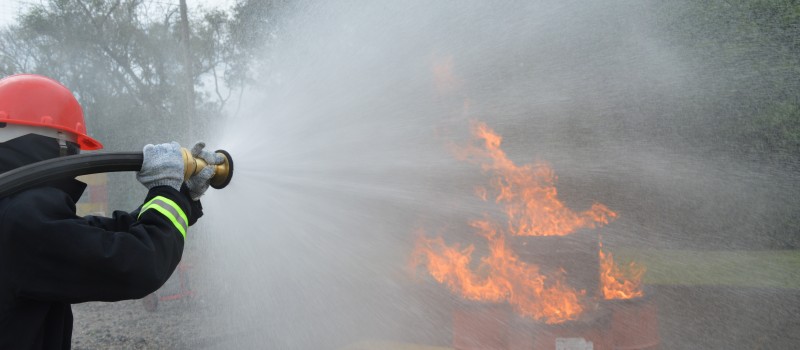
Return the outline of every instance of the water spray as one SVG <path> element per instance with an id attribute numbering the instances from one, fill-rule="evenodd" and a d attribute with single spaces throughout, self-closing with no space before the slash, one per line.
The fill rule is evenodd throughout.
<path id="1" fill-rule="evenodd" d="M 112 152 L 110 153 L 84 154 L 55 158 L 31 164 L 0 174 L 0 198 L 8 196 L 26 189 L 44 184 L 51 181 L 85 175 L 99 173 L 130 171 L 140 171 L 143 160 L 143 152 Z M 223 157 L 223 163 L 214 166 L 214 174 L 209 185 L 216 189 L 222 189 L 230 183 L 233 175 L 233 162 L 230 153 L 224 150 L 218 150 L 214 152 Z M 184 180 L 188 180 L 192 176 L 198 173 L 208 164 L 202 159 L 193 157 L 188 149 L 182 147 L 181 151 L 184 164 Z"/>

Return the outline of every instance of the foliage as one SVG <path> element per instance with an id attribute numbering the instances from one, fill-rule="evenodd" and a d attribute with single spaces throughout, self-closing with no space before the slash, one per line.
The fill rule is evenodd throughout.
<path id="1" fill-rule="evenodd" d="M 750 155 L 764 160 L 796 163 L 800 158 L 800 86 L 800 42 L 796 39 L 800 33 L 800 0 L 731 0 L 693 1 L 675 0 L 661 3 L 663 31 L 670 34 L 669 43 L 686 52 L 685 59 L 700 75 L 697 79 L 701 82 L 693 103 L 684 106 L 683 114 L 703 116 L 695 119 L 698 124 L 690 125 L 685 130 L 693 130 L 686 138 L 690 140 L 712 140 L 711 148 L 739 155 Z M 710 116 L 712 128 L 699 124 L 701 119 L 705 122 Z"/>
<path id="2" fill-rule="evenodd" d="M 231 46 L 237 49 L 231 54 L 231 59 L 234 63 L 227 78 L 233 84 L 255 84 L 265 79 L 258 73 L 264 71 L 269 64 L 268 55 L 264 55 L 272 42 L 279 37 L 279 28 L 278 19 L 290 5 L 289 0 L 240 0 L 233 9 L 233 13 L 230 25 L 230 36 Z"/>
<path id="3" fill-rule="evenodd" d="M 223 109 L 235 90 L 243 88 L 242 79 L 227 79 L 243 61 L 234 59 L 236 52 L 230 33 L 231 16 L 227 12 L 201 9 L 190 12 L 190 35 L 188 43 L 182 40 L 178 5 L 148 0 L 47 0 L 31 7 L 18 18 L 18 23 L 0 30 L 0 75 L 23 73 L 38 73 L 55 78 L 72 90 L 83 107 L 90 133 L 102 141 L 108 150 L 134 150 L 148 143 L 157 143 L 175 140 L 186 144 L 208 137 L 202 133 L 210 129 L 204 125 L 214 117 L 223 115 Z M 184 50 L 188 47 L 191 78 L 187 77 Z M 127 193 L 114 193 L 111 198 L 137 198 Z M 136 186 L 112 186 L 117 191 Z M 195 90 L 193 102 L 188 98 L 190 89 Z"/>
<path id="4" fill-rule="evenodd" d="M 227 28 L 230 19 L 225 12 L 209 11 L 194 16 L 191 21 L 191 35 L 188 44 L 181 41 L 178 7 L 144 0 L 49 0 L 33 7 L 19 17 L 19 24 L 4 29 L 0 35 L 0 74 L 5 75 L 26 72 L 40 73 L 57 79 L 73 90 L 83 106 L 92 132 L 103 137 L 110 149 L 141 144 L 140 135 L 149 135 L 146 141 L 155 142 L 189 135 L 176 135 L 176 131 L 185 130 L 187 125 L 204 122 L 211 115 L 219 115 L 233 90 L 241 85 L 224 84 L 218 77 L 231 69 L 230 51 Z M 188 115 L 194 108 L 186 98 L 188 90 L 183 52 L 184 45 L 188 45 L 192 87 L 200 92 L 192 103 L 200 107 L 196 115 Z M 120 125 L 136 126 L 120 135 Z"/>

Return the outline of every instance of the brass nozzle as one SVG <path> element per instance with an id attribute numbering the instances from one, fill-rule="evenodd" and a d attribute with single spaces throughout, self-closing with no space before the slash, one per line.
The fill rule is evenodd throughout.
<path id="1" fill-rule="evenodd" d="M 214 169 L 214 175 L 211 180 L 211 186 L 216 189 L 221 189 L 228 185 L 233 175 L 233 163 L 232 158 L 228 152 L 223 150 L 217 150 L 216 153 L 224 158 L 222 163 L 217 165 L 213 165 Z M 184 181 L 188 180 L 192 176 L 197 174 L 208 165 L 206 161 L 200 158 L 196 158 L 192 156 L 190 151 L 185 148 L 181 148 L 184 164 Z"/>

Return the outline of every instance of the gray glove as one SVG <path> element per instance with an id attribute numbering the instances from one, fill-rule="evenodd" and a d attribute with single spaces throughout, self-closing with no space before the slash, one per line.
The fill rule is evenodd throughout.
<path id="1" fill-rule="evenodd" d="M 215 171 L 214 166 L 220 164 L 224 161 L 223 157 L 217 154 L 204 149 L 206 143 L 202 142 L 197 142 L 192 148 L 191 153 L 193 157 L 203 159 L 208 165 L 202 169 L 199 173 L 191 177 L 187 182 L 191 198 L 196 201 L 204 194 L 210 185 L 210 181 L 213 176 Z"/>
<path id="2" fill-rule="evenodd" d="M 180 145 L 175 142 L 156 145 L 149 144 L 144 147 L 143 151 L 144 159 L 141 169 L 137 174 L 137 180 L 149 189 L 159 186 L 169 186 L 179 191 L 183 182 L 184 166 Z"/>

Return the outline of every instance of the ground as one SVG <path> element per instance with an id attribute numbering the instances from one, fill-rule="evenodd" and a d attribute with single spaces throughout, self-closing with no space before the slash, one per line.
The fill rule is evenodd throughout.
<path id="1" fill-rule="evenodd" d="M 791 349 L 800 343 L 800 291 L 785 289 L 746 289 L 726 287 L 662 286 L 653 289 L 658 308 L 662 349 Z M 147 312 L 139 300 L 113 303 L 87 303 L 74 306 L 75 326 L 73 337 L 73 348 L 77 350 L 100 349 L 225 349 L 234 344 L 238 335 L 232 330 L 210 329 L 207 320 L 214 318 L 214 308 L 197 299 L 162 302 L 155 313 Z M 403 350 L 434 349 L 431 347 L 418 347 L 402 344 L 398 341 L 359 340 L 347 349 Z M 442 339 L 437 350 L 449 343 L 450 339 Z"/>
<path id="2" fill-rule="evenodd" d="M 800 254 L 796 252 L 704 252 L 700 254 L 684 251 L 620 251 L 620 259 L 631 258 L 647 263 L 650 273 L 646 280 L 649 285 L 646 290 L 657 304 L 661 349 L 791 349 L 800 344 L 800 269 Z M 205 291 L 196 297 L 160 302 L 156 312 L 147 312 L 140 300 L 111 303 L 86 303 L 73 306 L 75 318 L 72 347 L 77 350 L 100 349 L 216 349 L 247 348 L 253 337 L 219 321 L 219 305 L 210 300 L 224 299 Z M 448 298 L 440 301 L 430 300 L 431 315 L 442 315 L 436 323 L 441 323 L 440 332 L 426 339 L 376 339 L 373 335 L 365 334 L 363 339 L 354 339 L 347 350 L 444 350 L 452 344 L 450 317 L 452 305 Z M 172 279 L 162 291 L 177 290 Z M 259 344 L 259 348 L 282 348 L 275 344 Z M 428 346 L 409 345 L 421 342 Z"/>
<path id="3" fill-rule="evenodd" d="M 93 302 L 73 306 L 74 318 L 73 349 L 79 350 L 100 349 L 193 349 L 200 337 L 199 330 L 200 317 L 204 314 L 202 305 L 193 301 L 182 301 L 162 302 L 158 311 L 153 313 L 146 311 L 141 301 L 134 300 L 112 303 Z"/>

